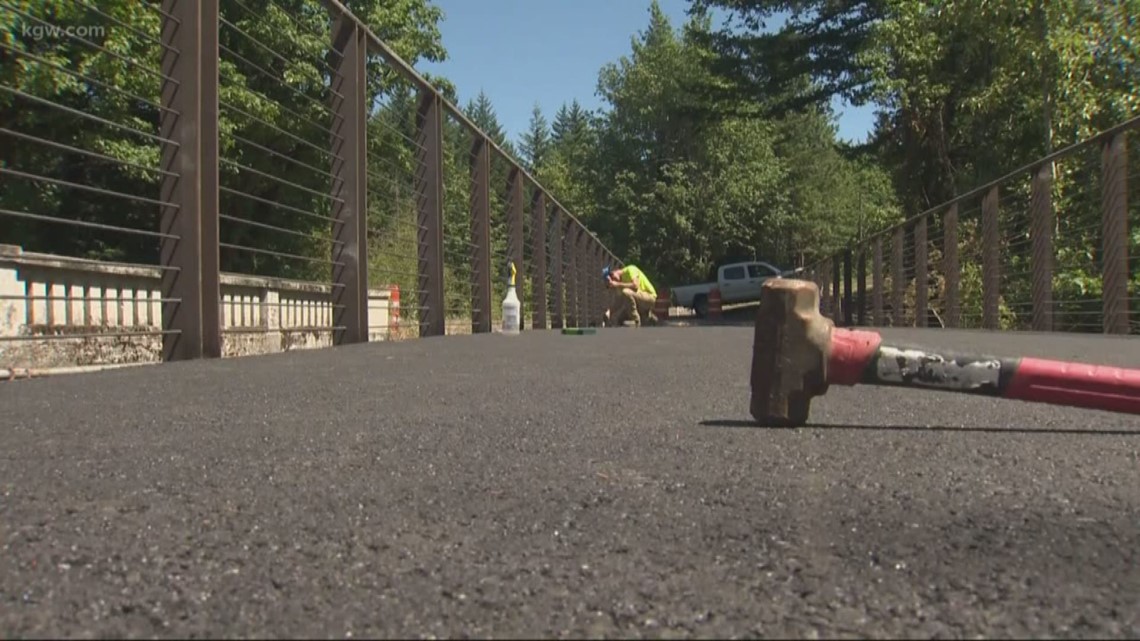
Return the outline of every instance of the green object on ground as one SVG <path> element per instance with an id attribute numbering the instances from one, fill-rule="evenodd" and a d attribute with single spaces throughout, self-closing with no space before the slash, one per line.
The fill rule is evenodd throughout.
<path id="1" fill-rule="evenodd" d="M 563 335 L 581 335 L 596 334 L 596 329 L 594 328 L 564 328 L 561 330 Z"/>

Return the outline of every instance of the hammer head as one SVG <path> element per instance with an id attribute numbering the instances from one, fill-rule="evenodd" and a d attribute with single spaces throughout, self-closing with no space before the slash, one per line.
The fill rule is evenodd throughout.
<path id="1" fill-rule="evenodd" d="M 792 279 L 772 279 L 764 284 L 756 319 L 751 377 L 751 415 L 761 424 L 771 426 L 801 426 L 808 420 L 811 398 L 827 392 L 827 367 L 833 323 L 819 313 L 819 290 L 814 282 Z"/>

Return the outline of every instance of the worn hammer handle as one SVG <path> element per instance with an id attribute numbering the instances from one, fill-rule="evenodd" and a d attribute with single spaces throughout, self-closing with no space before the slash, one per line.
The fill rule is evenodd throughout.
<path id="1" fill-rule="evenodd" d="M 1004 398 L 1105 410 L 1122 413 L 1140 414 L 1140 370 L 1029 358 L 1022 358 L 1018 363 L 1011 379 L 1001 394 Z"/>
<path id="2" fill-rule="evenodd" d="M 1007 358 L 957 354 L 924 348 L 884 345 L 878 332 L 833 328 L 828 359 L 827 384 L 848 385 L 864 384 L 908 387 L 976 394 L 1048 404 L 1078 407 L 1123 413 L 1140 414 L 1140 370 L 1031 358 Z"/>

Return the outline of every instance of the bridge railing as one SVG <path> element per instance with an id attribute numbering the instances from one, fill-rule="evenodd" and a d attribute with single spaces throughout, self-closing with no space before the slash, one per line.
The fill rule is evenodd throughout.
<path id="1" fill-rule="evenodd" d="M 498 327 L 510 260 L 515 264 L 526 329 L 598 323 L 604 291 L 598 273 L 603 264 L 622 264 L 592 232 L 436 87 L 395 53 L 409 35 L 390 25 L 376 25 L 397 40 L 391 45 L 337 0 L 170 0 L 124 3 L 47 0 L 35 3 L 0 0 L 0 21 L 13 27 L 0 31 L 0 242 L 26 253 L 157 269 L 157 293 L 146 300 L 161 311 L 149 324 L 74 321 L 65 331 L 14 317 L 41 304 L 104 304 L 88 289 L 25 287 L 16 271 L 0 305 L 14 331 L 0 337 L 0 367 L 14 345 L 50 341 L 161 340 L 161 361 L 221 356 L 237 337 L 272 328 L 231 324 L 225 316 L 222 274 L 304 281 L 324 286 L 329 313 L 308 317 L 312 325 L 293 329 L 327 335 L 326 344 L 340 345 L 390 337 L 493 331 Z"/>
<path id="2" fill-rule="evenodd" d="M 841 325 L 933 327 L 1140 334 L 1140 180 L 1127 158 L 1137 158 L 1139 118 L 1134 118 L 1082 142 L 1063 149 L 852 244 L 843 251 L 806 267 L 807 277 L 820 285 L 823 312 Z"/>

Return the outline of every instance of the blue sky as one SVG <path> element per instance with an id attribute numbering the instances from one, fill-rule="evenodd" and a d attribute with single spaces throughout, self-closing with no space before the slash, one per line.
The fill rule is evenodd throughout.
<path id="1" fill-rule="evenodd" d="M 456 84 L 462 107 L 481 90 L 488 95 L 509 138 L 517 142 L 519 134 L 526 129 L 536 101 L 550 123 L 559 106 L 576 98 L 588 110 L 606 106 L 595 94 L 599 68 L 630 53 L 630 40 L 648 25 L 650 0 L 433 0 L 446 13 L 439 27 L 449 59 L 441 63 L 418 62 L 417 70 L 445 75 Z M 873 125 L 873 111 L 871 107 L 857 108 L 837 104 L 839 137 L 862 142 Z M 688 0 L 657 0 L 677 29 L 686 19 Z"/>

